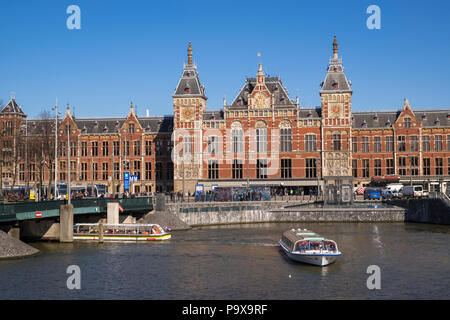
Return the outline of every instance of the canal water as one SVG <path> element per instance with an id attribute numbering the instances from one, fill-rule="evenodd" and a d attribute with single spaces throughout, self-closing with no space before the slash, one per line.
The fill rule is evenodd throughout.
<path id="1" fill-rule="evenodd" d="M 0 299 L 234 299 L 284 299 L 450 299 L 450 267 L 449 260 L 450 226 L 403 223 L 279 223 L 238 225 L 196 228 L 191 230 L 174 232 L 171 240 L 161 243 L 106 243 L 102 244 L 90 243 L 63 244 L 46 242 L 32 244 L 43 252 L 35 257 L 17 260 L 0 261 Z M 277 242 L 284 231 L 293 227 L 308 228 L 329 238 L 336 240 L 343 254 L 336 263 L 325 267 L 320 267 L 291 262 L 280 250 Z M 381 289 L 369 290 L 367 286 L 367 268 L 371 265 L 379 265 L 381 276 Z M 69 265 L 78 265 L 81 272 L 81 289 L 68 290 L 66 282 L 70 275 L 66 271 Z"/>

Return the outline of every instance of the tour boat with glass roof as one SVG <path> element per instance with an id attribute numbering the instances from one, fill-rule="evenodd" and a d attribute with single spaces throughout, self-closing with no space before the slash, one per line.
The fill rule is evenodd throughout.
<path id="1" fill-rule="evenodd" d="M 74 231 L 73 236 L 74 240 L 94 240 L 101 241 L 99 240 L 108 241 L 127 241 L 125 242 L 134 241 L 157 241 L 166 240 L 171 238 L 170 228 L 168 227 L 163 228 L 156 224 L 110 224 L 88 223 L 80 223 L 74 225 Z"/>
<path id="2" fill-rule="evenodd" d="M 324 266 L 334 262 L 341 254 L 335 241 L 327 239 L 312 231 L 305 229 L 292 229 L 283 233 L 282 237 L 279 242 L 280 246 L 290 259 L 296 261 L 320 266 Z"/>

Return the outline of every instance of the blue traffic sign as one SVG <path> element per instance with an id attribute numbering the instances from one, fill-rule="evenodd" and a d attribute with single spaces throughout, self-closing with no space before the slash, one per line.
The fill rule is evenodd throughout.
<path id="1" fill-rule="evenodd" d="M 128 191 L 129 189 L 130 183 L 129 185 L 130 177 L 129 172 L 124 172 L 124 191 Z"/>

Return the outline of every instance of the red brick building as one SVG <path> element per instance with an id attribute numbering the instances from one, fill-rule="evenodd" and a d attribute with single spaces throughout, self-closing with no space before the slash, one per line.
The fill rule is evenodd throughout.
<path id="1" fill-rule="evenodd" d="M 333 43 L 333 54 L 320 90 L 321 106 L 312 108 L 300 106 L 298 96 L 295 101 L 289 98 L 288 92 L 280 77 L 265 76 L 261 63 L 255 77 L 247 79 L 233 101 L 217 111 L 207 111 L 207 98 L 196 66 L 193 62 L 191 43 L 188 49 L 188 59 L 173 95 L 173 116 L 155 117 L 137 117 L 131 104 L 128 116 L 121 118 L 76 118 L 68 110 L 58 125 L 58 183 L 67 181 L 68 167 L 67 129 L 70 133 L 71 180 L 73 185 L 106 184 L 109 191 L 123 192 L 125 172 L 138 176 L 138 181 L 130 185 L 131 192 L 183 191 L 193 193 L 199 184 L 206 191 L 216 186 L 252 186 L 257 185 L 308 193 L 323 188 L 324 184 L 344 183 L 355 186 L 367 185 L 373 177 L 398 176 L 403 183 L 423 184 L 431 190 L 445 190 L 450 178 L 450 109 L 440 110 L 413 111 L 408 101 L 397 111 L 358 112 L 352 111 L 351 101 L 353 92 L 338 54 L 336 38 Z M 52 184 L 54 172 L 54 119 L 28 119 L 13 97 L 0 112 L 2 150 L 1 183 L 4 188 L 12 185 L 39 184 Z"/>

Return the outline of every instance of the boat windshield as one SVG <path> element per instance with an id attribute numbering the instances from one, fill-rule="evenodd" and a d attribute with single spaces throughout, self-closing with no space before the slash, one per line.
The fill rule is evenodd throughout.
<path id="1" fill-rule="evenodd" d="M 299 240 L 296 244 L 295 251 L 301 252 L 314 251 L 319 251 L 323 253 L 327 253 L 325 252 L 332 253 L 339 251 L 335 242 L 331 240 L 327 240 L 322 238 L 321 240 L 313 239 L 309 240 L 307 239 L 300 241 Z"/>

